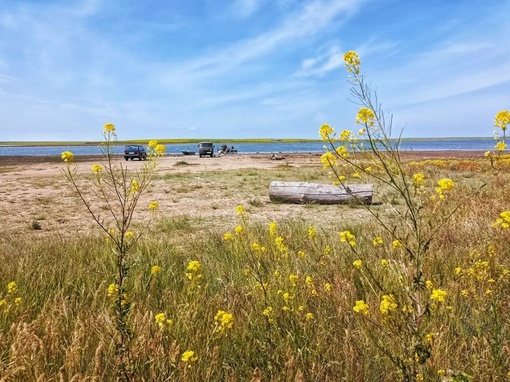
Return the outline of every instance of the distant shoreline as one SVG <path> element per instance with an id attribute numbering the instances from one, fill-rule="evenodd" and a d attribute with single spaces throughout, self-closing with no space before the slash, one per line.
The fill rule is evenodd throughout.
<path id="1" fill-rule="evenodd" d="M 319 139 L 304 139 L 296 138 L 274 139 L 267 139 L 263 138 L 257 139 L 210 139 L 155 139 L 162 144 L 192 144 L 202 142 L 212 142 L 216 144 L 221 144 L 258 143 L 263 144 L 278 143 L 306 143 L 323 142 Z M 98 146 L 105 142 L 101 141 L 15 141 L 0 142 L 0 147 L 35 147 L 68 146 L 72 147 L 79 146 Z M 458 141 L 489 140 L 494 140 L 494 137 L 437 137 L 435 138 L 401 138 L 401 142 L 417 142 L 440 141 Z M 135 140 L 129 140 L 117 141 L 114 146 L 120 146 L 128 144 L 147 144 L 151 139 L 139 139 Z M 398 139 L 392 139 L 393 142 Z"/>

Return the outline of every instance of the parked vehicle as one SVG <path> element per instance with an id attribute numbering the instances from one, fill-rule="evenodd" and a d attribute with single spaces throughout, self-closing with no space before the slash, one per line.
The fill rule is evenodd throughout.
<path id="1" fill-rule="evenodd" d="M 137 145 L 126 145 L 124 151 L 124 158 L 127 162 L 128 159 L 134 160 L 132 159 L 137 158 L 140 160 L 145 160 L 147 159 L 147 155 L 145 150 L 143 146 Z"/>
<path id="2" fill-rule="evenodd" d="M 201 142 L 198 144 L 199 156 L 199 157 L 206 156 L 214 157 L 214 146 L 212 142 Z"/>

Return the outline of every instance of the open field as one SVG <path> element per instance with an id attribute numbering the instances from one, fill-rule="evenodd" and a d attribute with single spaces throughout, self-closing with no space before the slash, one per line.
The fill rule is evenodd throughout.
<path id="1" fill-rule="evenodd" d="M 402 152 L 403 167 L 410 174 L 422 173 L 425 186 L 410 198 L 422 198 L 423 236 L 438 228 L 423 253 L 423 278 L 414 291 L 413 263 L 395 235 L 411 245 L 414 239 L 406 222 L 405 202 L 383 182 L 375 182 L 374 206 L 298 204 L 272 203 L 267 196 L 271 180 L 331 183 L 327 171 L 323 169 L 320 154 L 289 154 L 282 160 L 271 160 L 270 155 L 229 155 L 218 158 L 162 156 L 152 183 L 141 197 L 131 229 L 144 234 L 130 251 L 125 301 L 129 304 L 130 354 L 128 362 L 133 381 L 405 381 L 397 362 L 417 365 L 412 381 L 507 381 L 510 375 L 510 251 L 508 230 L 491 227 L 501 212 L 510 209 L 510 167 L 505 157 L 494 171 L 480 152 Z M 112 247 L 64 178 L 60 158 L 22 157 L 0 157 L 0 264 L 0 381 L 115 381 L 118 377 L 116 304 L 109 292 L 116 278 L 117 258 Z M 108 208 L 93 192 L 91 167 L 102 158 L 76 158 L 78 184 L 108 225 Z M 442 200 L 437 192 L 438 179 L 451 179 L 454 185 Z M 430 301 L 419 317 L 407 304 L 422 305 L 416 296 Z M 118 160 L 135 174 L 145 162 Z M 156 214 L 151 214 L 147 207 L 152 200 L 160 203 Z M 410 327 L 418 321 L 420 329 L 413 333 Z M 239 215 L 239 204 L 246 210 Z"/>

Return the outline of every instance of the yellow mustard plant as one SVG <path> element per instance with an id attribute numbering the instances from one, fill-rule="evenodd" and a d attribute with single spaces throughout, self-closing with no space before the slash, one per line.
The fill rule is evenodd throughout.
<path id="1" fill-rule="evenodd" d="M 192 363 L 198 360 L 198 356 L 196 355 L 194 351 L 190 350 L 186 350 L 182 355 L 181 357 L 181 361 L 187 363 Z"/>
<path id="2" fill-rule="evenodd" d="M 159 313 L 155 315 L 155 320 L 158 325 L 161 329 L 165 328 L 171 325 L 172 325 L 173 321 L 169 319 L 167 319 L 165 313 Z"/>
<path id="3" fill-rule="evenodd" d="M 339 233 L 341 242 L 345 242 L 349 244 L 352 248 L 353 247 L 356 245 L 356 240 L 355 242 L 356 237 L 350 231 L 346 230 L 347 231 L 342 231 Z"/>
<path id="4" fill-rule="evenodd" d="M 353 307 L 353 311 L 359 314 L 368 315 L 369 313 L 369 307 L 367 303 L 366 304 L 364 300 L 358 300 L 355 302 L 355 306 Z"/>
<path id="5" fill-rule="evenodd" d="M 155 265 L 151 267 L 151 275 L 154 276 L 158 275 L 161 271 L 162 270 L 160 266 L 156 265 Z"/>
<path id="6" fill-rule="evenodd" d="M 74 159 L 74 154 L 72 152 L 68 151 L 63 151 L 61 155 L 61 159 L 65 162 L 72 162 Z"/>
<path id="7" fill-rule="evenodd" d="M 497 228 L 506 229 L 510 227 L 510 211 L 504 211 L 500 213 L 499 217 L 492 225 L 492 227 Z"/>
<path id="8" fill-rule="evenodd" d="M 393 295 L 383 295 L 381 299 L 380 306 L 380 313 L 384 315 L 396 310 L 398 308 L 398 304 L 397 304 Z"/>

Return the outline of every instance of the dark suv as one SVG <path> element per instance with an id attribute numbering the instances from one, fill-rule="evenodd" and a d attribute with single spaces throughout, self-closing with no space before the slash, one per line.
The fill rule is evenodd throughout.
<path id="1" fill-rule="evenodd" d="M 212 157 L 214 156 L 214 147 L 213 143 L 209 142 L 200 142 L 198 145 L 199 153 L 199 157 L 210 155 L 208 156 Z"/>
<path id="2" fill-rule="evenodd" d="M 126 145 L 124 151 L 124 158 L 127 162 L 128 159 L 134 160 L 132 159 L 137 158 L 140 160 L 145 160 L 147 159 L 147 155 L 145 150 L 143 146 L 135 145 Z"/>

